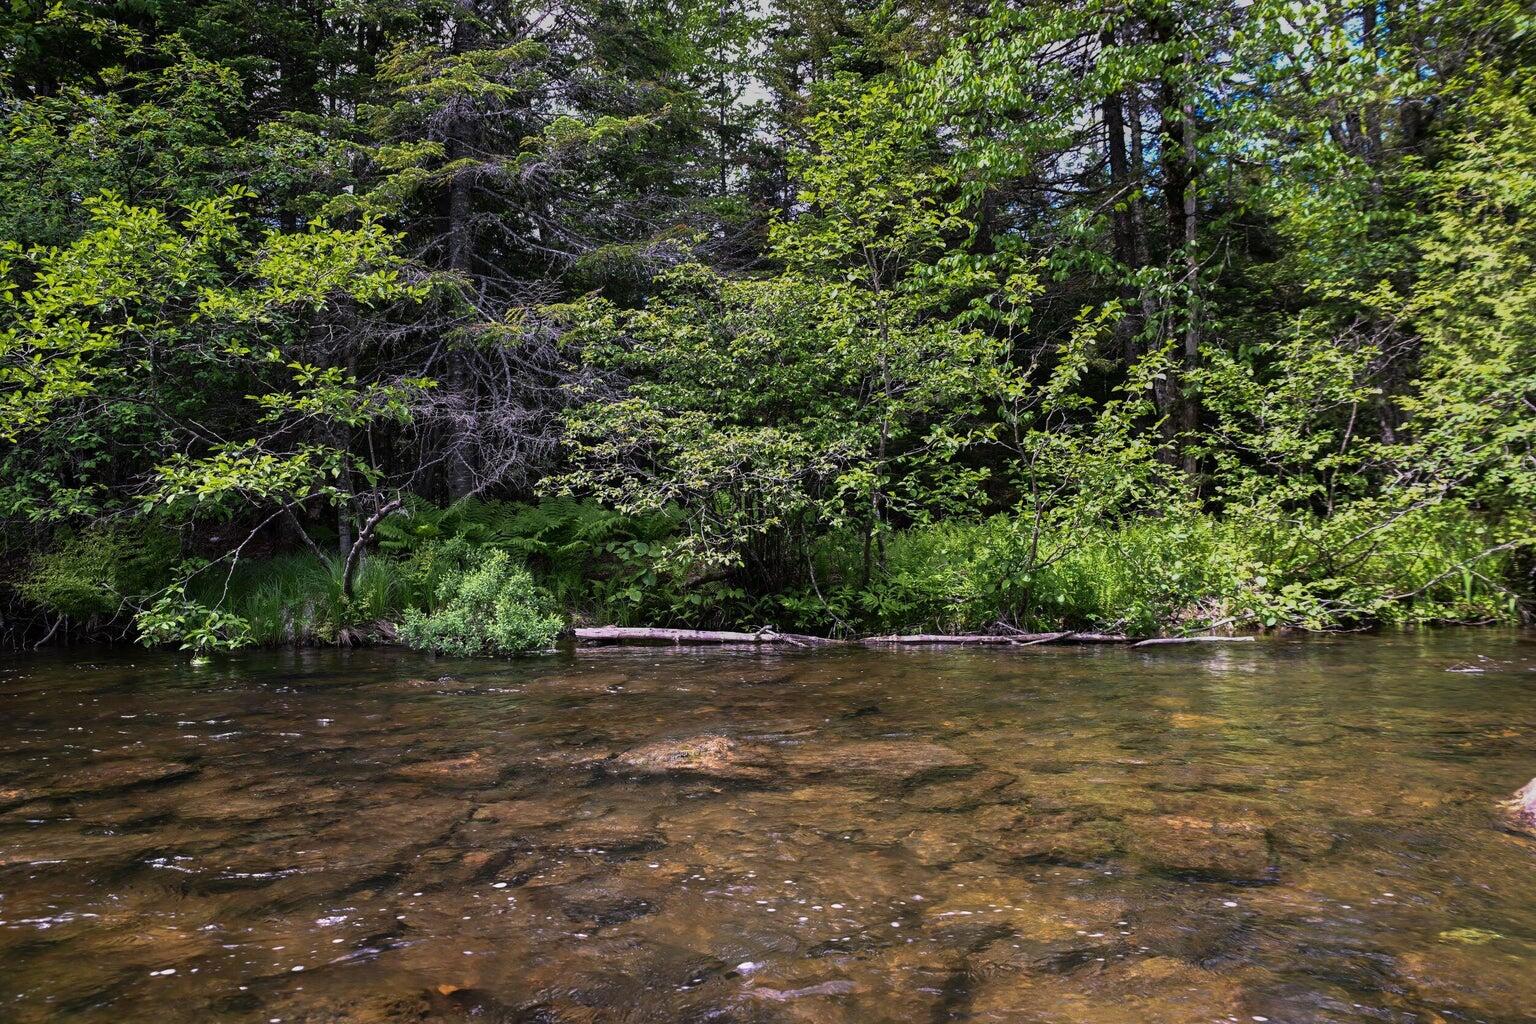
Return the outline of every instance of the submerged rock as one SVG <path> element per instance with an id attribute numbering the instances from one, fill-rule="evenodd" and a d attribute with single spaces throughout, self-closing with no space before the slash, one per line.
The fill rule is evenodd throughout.
<path id="1" fill-rule="evenodd" d="M 794 989 L 778 989 L 767 987 L 753 987 L 748 990 L 748 995 L 755 999 L 784 1002 L 813 997 L 838 996 L 854 994 L 863 990 L 858 983 L 848 979 L 833 979 L 817 984 Z"/>
<path id="2" fill-rule="evenodd" d="M 1150 957 L 1085 972 L 1000 972 L 979 977 L 969 1009 L 974 1019 L 989 1021 L 1049 1021 L 1053 1024 L 1144 1024 L 1149 1021 L 1195 1022 L 1245 1020 L 1243 987 L 1238 980 L 1167 957 Z"/>
<path id="3" fill-rule="evenodd" d="M 1262 823 L 1251 819 L 1234 819 L 1215 821 L 1180 815 L 1165 815 L 1141 820 L 1133 827 L 1130 848 L 1137 858 L 1152 869 L 1169 874 L 1221 881 L 1260 882 L 1273 880 L 1275 873 L 1270 854 L 1266 831 Z"/>
<path id="4" fill-rule="evenodd" d="M 527 798 L 490 802 L 479 806 L 473 813 L 473 820 L 478 823 L 511 826 L 515 829 L 539 829 L 561 824 L 574 818 L 578 809 L 567 801 L 542 800 L 535 798 Z"/>
<path id="5" fill-rule="evenodd" d="M 874 740 L 805 745 L 785 753 L 785 763 L 793 772 L 809 775 L 845 775 L 906 782 L 941 773 L 958 772 L 975 766 L 970 759 L 946 746 L 930 742 L 910 740 Z"/>
<path id="6" fill-rule="evenodd" d="M 1531 969 L 1531 948 L 1521 943 L 1499 943 L 1465 944 L 1442 941 L 1432 947 L 1406 953 L 1398 957 L 1396 983 L 1405 986 L 1426 1005 L 1447 1008 L 1441 1018 L 1478 1018 L 1491 1021 L 1509 1021 L 1526 1017 L 1529 1004 Z"/>
<path id="7" fill-rule="evenodd" d="M 985 769 L 962 778 L 939 781 L 916 789 L 903 798 L 908 807 L 918 810 L 945 813 L 971 812 L 994 799 L 999 791 L 1014 781 L 1014 776 L 1003 772 Z"/>
<path id="8" fill-rule="evenodd" d="M 1022 828 L 1000 835 L 993 846 L 996 855 L 1006 861 L 1084 866 L 1115 857 L 1120 849 L 1119 837 L 1113 823 L 1069 813 L 1036 817 L 1025 821 Z"/>
<path id="9" fill-rule="evenodd" d="M 584 893 L 563 902 L 561 909 L 567 919 L 590 928 L 598 928 L 621 924 L 649 915 L 656 909 L 652 900 L 630 894 L 607 892 Z"/>
<path id="10" fill-rule="evenodd" d="M 659 849 L 666 845 L 665 837 L 658 831 L 651 819 L 622 815 L 607 817 L 569 823 L 543 840 L 542 845 L 552 849 L 601 854 L 624 854 Z"/>
<path id="11" fill-rule="evenodd" d="M 397 768 L 394 773 L 399 777 L 410 781 L 459 788 L 480 788 L 493 785 L 498 781 L 503 771 L 503 766 L 477 751 L 460 757 L 412 763 Z"/>
<path id="12" fill-rule="evenodd" d="M 1506 821 L 1511 829 L 1536 837 L 1536 779 L 1532 779 L 1528 784 L 1514 794 L 1512 798 L 1503 804 Z"/>
<path id="13" fill-rule="evenodd" d="M 925 828 L 913 832 L 904 839 L 903 845 L 918 864 L 929 867 L 937 867 L 973 858 L 979 855 L 964 843 L 957 841 L 953 833 L 943 829 Z"/>
<path id="14" fill-rule="evenodd" d="M 764 745 L 740 742 L 725 736 L 716 734 L 690 737 L 685 739 L 660 741 L 625 751 L 607 763 L 609 767 L 645 775 L 679 774 L 731 780 L 762 781 L 774 777 L 772 750 Z"/>
<path id="15" fill-rule="evenodd" d="M 106 761 L 62 772 L 43 784 L 0 788 L 0 812 L 44 800 L 55 800 L 113 794 L 130 789 L 155 786 L 185 779 L 198 773 L 198 767 L 182 761 L 139 758 Z"/>
<path id="16" fill-rule="evenodd" d="M 1340 844 L 1342 837 L 1322 822 L 1310 821 L 1285 820 L 1270 826 L 1270 839 L 1275 849 L 1280 853 L 1302 859 L 1315 859 L 1329 854 Z"/>

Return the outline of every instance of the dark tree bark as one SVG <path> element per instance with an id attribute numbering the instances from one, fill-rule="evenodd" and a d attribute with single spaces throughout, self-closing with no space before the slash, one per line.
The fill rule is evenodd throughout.
<path id="1" fill-rule="evenodd" d="M 1166 387 L 1159 403 L 1165 418 L 1166 457 L 1192 474 L 1196 468 L 1192 457 L 1181 458 L 1177 448 L 1177 433 L 1191 431 L 1198 423 L 1200 415 L 1198 400 L 1187 385 L 1187 374 L 1198 364 L 1201 336 L 1199 279 L 1196 114 L 1192 87 L 1187 83 L 1188 57 L 1182 52 L 1170 59 L 1159 80 L 1162 173 L 1170 271 L 1177 262 L 1186 295 L 1180 356 L 1183 371 L 1177 385 Z M 1161 43 L 1181 42 L 1169 20 L 1156 19 L 1150 23 L 1154 39 Z"/>
<path id="2" fill-rule="evenodd" d="M 1103 119 L 1106 136 L 1107 161 L 1110 169 L 1110 187 L 1113 204 L 1111 215 L 1114 254 L 1122 277 L 1119 290 L 1123 313 L 1115 328 L 1118 349 L 1128 367 L 1139 355 L 1137 338 L 1142 328 L 1137 316 L 1137 286 L 1128 278 L 1140 268 L 1136 220 L 1133 211 L 1139 183 L 1133 181 L 1126 137 L 1125 92 L 1117 86 L 1105 96 L 1103 103 Z M 1102 32 L 1101 43 L 1106 50 L 1116 46 L 1117 32 L 1112 28 Z"/>
<path id="3" fill-rule="evenodd" d="M 447 269 L 468 289 L 472 289 L 475 248 L 473 219 L 472 170 L 456 166 L 452 171 L 444 201 L 443 222 Z M 444 151 L 450 168 L 455 162 L 474 158 L 475 113 L 469 100 L 461 97 L 451 102 L 444 113 Z M 450 52 L 456 57 L 471 52 L 479 39 L 479 13 L 475 0 L 457 0 Z M 474 473 L 464 446 L 453 445 L 445 469 L 448 497 L 451 502 L 472 492 Z M 471 406 L 475 382 L 466 355 L 451 341 L 447 351 L 447 381 L 450 392 Z"/>

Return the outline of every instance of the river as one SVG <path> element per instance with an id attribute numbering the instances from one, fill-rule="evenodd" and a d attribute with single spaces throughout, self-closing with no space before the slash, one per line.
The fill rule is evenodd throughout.
<path id="1" fill-rule="evenodd" d="M 11 1022 L 373 1024 L 399 1022 L 1008 1022 L 1086 1024 L 1533 1021 L 1536 1009 L 1536 842 L 1501 830 L 1494 804 L 1536 774 L 1536 637 L 1507 631 L 1449 631 L 1178 648 L 753 652 L 609 648 L 509 661 L 443 661 L 391 650 L 260 652 L 193 665 L 184 657 L 130 650 L 61 650 L 0 659 L 0 1020 Z"/>

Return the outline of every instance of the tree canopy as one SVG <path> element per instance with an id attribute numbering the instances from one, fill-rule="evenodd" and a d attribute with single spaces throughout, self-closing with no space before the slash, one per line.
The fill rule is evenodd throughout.
<path id="1" fill-rule="evenodd" d="M 259 634 L 234 596 L 254 564 L 294 556 L 332 567 L 335 603 L 319 636 L 433 611 L 444 579 L 485 581 L 483 548 L 510 554 L 571 614 L 689 625 L 762 625 L 832 630 L 1062 625 L 1131 628 L 1515 620 L 1529 607 L 1536 503 L 1536 14 L 1513 0 L 1343 4 L 1270 0 L 777 1 L 749 6 L 679 0 L 365 0 L 272 5 L 67 0 L 13 4 L 0 19 L 0 533 L 6 642 L 112 634 L 219 647 Z M 371 605 L 356 590 L 368 562 L 406 583 Z M 129 550 L 155 563 L 128 570 L 100 553 Z"/>

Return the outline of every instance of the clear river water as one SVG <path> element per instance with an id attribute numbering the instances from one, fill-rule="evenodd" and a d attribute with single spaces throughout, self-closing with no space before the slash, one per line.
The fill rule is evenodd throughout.
<path id="1" fill-rule="evenodd" d="M 1463 631 L 1146 649 L 728 651 L 606 648 L 510 661 L 446 661 L 390 650 L 255 652 L 195 667 L 184 657 L 129 650 L 75 650 L 0 658 L 0 1020 L 13 1024 L 313 1024 L 476 1021 L 533 1024 L 998 1022 L 1085 1024 L 1536 1021 L 1536 841 L 1501 829 L 1496 803 L 1536 774 L 1536 636 L 1509 632 Z"/>

